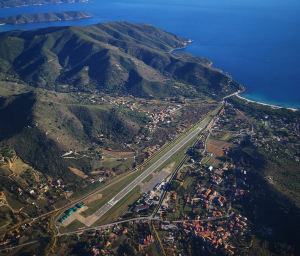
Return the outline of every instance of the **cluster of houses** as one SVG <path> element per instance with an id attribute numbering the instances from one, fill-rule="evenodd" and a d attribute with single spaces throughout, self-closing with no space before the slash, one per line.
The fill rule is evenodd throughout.
<path id="1" fill-rule="evenodd" d="M 201 240 L 204 244 L 203 251 L 208 250 L 212 252 L 217 253 L 219 249 L 223 248 L 227 249 L 229 253 L 233 255 L 235 253 L 231 250 L 233 249 L 227 242 L 229 236 L 230 238 L 231 233 L 225 230 L 224 222 L 218 221 L 212 223 L 210 222 L 195 221 L 187 222 L 185 221 L 181 223 L 181 227 L 184 231 L 186 235 L 191 235 Z"/>
<path id="2" fill-rule="evenodd" d="M 231 216 L 232 217 L 230 221 L 229 220 L 228 228 L 230 232 L 236 235 L 240 235 L 241 236 L 243 235 L 243 231 L 247 226 L 247 218 L 242 216 L 238 214 L 233 213 Z"/>
<path id="3" fill-rule="evenodd" d="M 140 240 L 139 247 L 139 251 L 143 251 L 146 248 L 152 243 L 154 242 L 154 239 L 152 235 L 149 235 L 144 238 Z"/>
<path id="4" fill-rule="evenodd" d="M 210 177 L 212 183 L 218 185 L 220 185 L 221 184 L 223 180 L 220 176 L 212 175 L 211 178 Z M 221 170 L 218 172 L 223 173 L 223 171 Z"/>
<path id="5" fill-rule="evenodd" d="M 91 255 L 95 256 L 100 255 L 106 255 L 111 254 L 111 245 L 120 237 L 126 234 L 129 236 L 127 237 L 132 237 L 132 230 L 128 230 L 125 226 L 125 228 L 118 225 L 114 226 L 111 232 L 109 228 L 103 230 L 93 231 L 89 232 L 89 236 L 98 236 L 106 235 L 106 239 L 108 239 L 101 245 L 96 245 L 91 248 Z M 144 237 L 140 238 L 138 244 L 138 248 L 139 252 L 145 251 L 154 241 L 154 240 L 153 236 L 149 233 L 145 232 Z"/>
<path id="6" fill-rule="evenodd" d="M 246 192 L 244 190 L 240 189 L 235 189 L 233 196 L 237 199 L 241 198 L 244 194 Z"/>
<path id="7" fill-rule="evenodd" d="M 223 207 L 224 203 L 226 202 L 226 198 L 223 196 L 219 196 L 216 201 L 217 205 L 220 205 L 218 206 Z"/>
<path id="8" fill-rule="evenodd" d="M 160 122 L 163 122 L 166 117 L 170 117 L 172 114 L 173 113 L 183 107 L 180 105 L 175 105 L 177 106 L 173 107 L 170 106 L 163 110 L 159 111 L 155 113 L 150 114 L 149 116 L 151 119 L 153 124 L 155 124 L 155 125 Z"/>
<path id="9" fill-rule="evenodd" d="M 235 246 L 229 245 L 228 240 L 229 237 L 237 235 L 242 236 L 244 231 L 247 226 L 247 218 L 235 213 L 232 213 L 228 224 L 224 221 L 205 222 L 196 220 L 192 221 L 184 221 L 178 224 L 180 228 L 182 228 L 185 234 L 194 236 L 196 238 L 201 239 L 205 246 L 204 246 L 203 250 L 209 250 L 210 252 L 217 253 L 219 249 L 226 249 L 232 256 L 234 253 Z M 212 216 L 218 217 L 222 217 L 222 213 L 214 211 Z"/>
<path id="10" fill-rule="evenodd" d="M 171 115 L 176 111 L 182 107 L 181 105 L 177 105 L 174 107 L 169 107 L 163 110 L 158 111 L 154 113 L 149 114 L 148 116 L 151 120 L 151 121 L 146 127 L 150 132 L 154 132 L 156 130 L 158 122 L 164 122 L 166 118 L 171 118 Z M 146 137 L 143 135 L 139 136 L 137 136 L 137 145 L 142 139 L 146 139 L 149 137 Z M 172 121 L 168 120 L 167 123 L 169 123 Z"/>

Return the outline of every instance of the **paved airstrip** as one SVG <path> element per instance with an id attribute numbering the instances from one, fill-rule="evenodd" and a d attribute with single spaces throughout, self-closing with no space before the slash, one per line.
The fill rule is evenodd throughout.
<path id="1" fill-rule="evenodd" d="M 163 164 L 178 151 L 183 147 L 193 138 L 208 125 L 208 121 L 205 120 L 200 126 L 188 135 L 178 143 L 168 152 L 160 158 L 144 172 L 134 180 L 126 187 L 108 202 L 99 209 L 92 215 L 86 218 L 82 216 L 77 212 L 71 214 L 71 217 L 67 220 L 71 219 L 72 220 L 76 219 L 83 223 L 88 227 L 92 225 L 119 201 L 128 194 L 131 190 L 137 186 L 147 177 Z"/>

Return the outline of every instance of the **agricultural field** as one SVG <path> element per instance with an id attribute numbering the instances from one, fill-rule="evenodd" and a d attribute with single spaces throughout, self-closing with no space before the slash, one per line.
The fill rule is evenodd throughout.
<path id="1" fill-rule="evenodd" d="M 4 192 L 6 199 L 7 202 L 10 207 L 14 210 L 18 210 L 27 205 L 27 203 L 22 200 L 21 201 L 18 197 L 11 193 L 7 190 L 5 188 Z"/>
<path id="2" fill-rule="evenodd" d="M 238 135 L 236 133 L 228 132 L 229 133 L 225 133 L 220 139 L 220 140 L 225 141 L 230 141 L 231 139 L 236 137 Z"/>
<path id="3" fill-rule="evenodd" d="M 213 157 L 209 157 L 208 156 L 207 161 L 203 161 L 203 163 L 204 163 L 208 166 L 213 166 L 215 168 L 220 168 L 222 167 L 224 162 L 223 159 L 222 160 L 219 156 L 215 155 L 211 156 Z"/>
<path id="4" fill-rule="evenodd" d="M 19 158 L 17 158 L 12 164 L 10 170 L 11 168 L 11 171 L 15 174 L 21 174 L 27 170 L 32 168 L 32 167 L 25 163 Z"/>
<path id="5" fill-rule="evenodd" d="M 226 141 L 214 139 L 209 138 L 207 142 L 207 151 L 216 155 L 220 157 L 224 155 L 223 149 L 226 148 L 231 148 L 233 144 Z"/>

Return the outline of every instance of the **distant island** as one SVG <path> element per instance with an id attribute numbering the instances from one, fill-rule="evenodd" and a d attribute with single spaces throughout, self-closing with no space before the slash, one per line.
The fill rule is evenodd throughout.
<path id="1" fill-rule="evenodd" d="M 4 0 L 0 2 L 0 8 L 18 7 L 32 5 L 45 5 L 54 4 L 67 3 L 82 2 L 86 2 L 89 0 Z"/>
<path id="2" fill-rule="evenodd" d="M 89 18 L 93 16 L 89 13 L 77 11 L 69 11 L 67 12 L 49 13 L 29 14 L 24 14 L 13 16 L 0 18 L 0 24 L 10 24 L 17 25 L 22 24 L 39 22 L 56 21 L 69 20 L 78 19 Z"/>

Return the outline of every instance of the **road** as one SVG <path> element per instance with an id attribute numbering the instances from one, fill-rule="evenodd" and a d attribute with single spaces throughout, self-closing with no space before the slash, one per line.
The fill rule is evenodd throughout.
<path id="1" fill-rule="evenodd" d="M 133 221 L 156 220 L 155 218 L 149 217 L 137 217 L 139 218 L 134 218 L 126 220 L 119 221 L 111 223 L 98 226 L 84 228 L 78 229 L 78 230 L 65 233 L 61 234 L 61 233 L 56 235 L 56 237 L 62 236 L 75 234 L 80 233 L 86 231 L 95 230 L 99 230 L 108 228 L 114 225 L 118 225 L 119 224 Z"/>
<path id="2" fill-rule="evenodd" d="M 71 231 L 66 233 L 60 234 L 55 235 L 56 237 L 73 235 L 87 231 L 94 230 L 103 230 L 116 225 L 128 222 L 134 222 L 147 221 L 145 222 L 152 221 L 163 221 L 159 219 L 151 217 L 147 216 L 149 217 L 141 217 L 124 220 L 111 223 L 92 227 L 88 227 L 80 229 L 75 231 Z M 197 219 L 189 220 L 184 219 L 172 221 L 173 223 L 186 222 L 200 221 L 205 222 L 209 222 L 217 220 L 222 220 L 225 218 L 215 217 L 210 217 L 212 218 L 208 218 L 196 220 Z"/>
<path id="3" fill-rule="evenodd" d="M 160 158 L 152 165 L 138 177 L 134 180 L 126 187 L 121 191 L 107 203 L 94 213 L 91 218 L 89 218 L 88 223 L 85 224 L 89 226 L 93 224 L 110 209 L 118 202 L 124 197 L 134 188 L 140 184 L 146 177 L 152 173 L 163 164 L 177 152 L 181 149 L 200 132 L 206 127 L 209 122 L 206 120 L 204 120 L 203 123 L 178 143 L 164 155 Z"/>
<path id="4" fill-rule="evenodd" d="M 209 128 L 208 130 L 208 134 L 204 144 L 204 149 L 202 153 L 204 155 L 207 149 L 207 143 L 209 138 L 211 134 L 211 130 L 212 130 L 217 120 L 218 119 L 214 118 L 213 122 Z"/>
<path id="5" fill-rule="evenodd" d="M 93 227 L 83 228 L 79 230 L 69 232 L 55 235 L 55 237 L 66 236 L 72 235 L 86 231 L 93 230 L 102 230 L 112 226 L 127 222 L 138 221 L 162 221 L 155 218 L 151 217 L 142 217 L 134 218 L 116 222 L 111 223 L 97 226 Z M 0 249 L 0 252 L 4 251 L 21 247 L 32 244 L 37 243 L 42 240 L 37 240 L 26 243 L 20 244 L 21 245 L 9 246 Z M 183 219 L 184 220 L 179 220 L 173 221 L 174 223 L 185 222 L 200 221 L 204 222 L 208 222 L 218 220 L 222 220 L 222 218 L 218 218 L 214 217 L 209 219 L 191 220 L 187 220 Z"/>
<path id="6" fill-rule="evenodd" d="M 21 247 L 32 244 L 40 242 L 38 241 L 40 240 L 37 240 L 30 242 L 19 245 L 13 246 L 7 246 L 6 248 L 0 249 L 0 252 L 13 249 Z"/>

